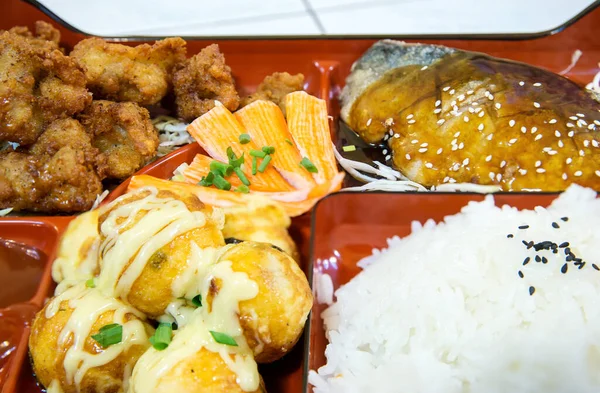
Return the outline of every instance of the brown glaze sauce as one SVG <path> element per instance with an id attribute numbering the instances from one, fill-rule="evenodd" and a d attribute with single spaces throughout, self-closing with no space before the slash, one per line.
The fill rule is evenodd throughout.
<path id="1" fill-rule="evenodd" d="M 487 185 L 499 185 L 505 190 L 541 189 L 547 191 L 565 190 L 572 182 L 600 190 L 600 104 L 587 92 L 572 81 L 542 69 L 477 53 L 459 51 L 442 58 L 427 67 L 411 65 L 390 70 L 368 88 L 356 101 L 350 114 L 349 125 L 365 141 L 372 144 L 368 148 L 388 149 L 394 166 L 411 179 L 427 186 L 458 182 L 468 182 Z M 378 155 L 370 151 L 366 156 Z"/>

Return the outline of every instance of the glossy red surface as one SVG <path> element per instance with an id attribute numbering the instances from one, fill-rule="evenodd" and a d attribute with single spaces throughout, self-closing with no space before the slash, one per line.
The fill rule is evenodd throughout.
<path id="1" fill-rule="evenodd" d="M 386 235 L 397 232 L 406 234 L 408 220 L 424 216 L 437 218 L 474 196 L 454 195 L 445 199 L 438 195 L 354 194 L 343 194 L 330 197 L 319 205 L 315 230 L 316 258 L 330 257 L 335 248 L 342 253 L 343 268 L 338 269 L 336 277 L 340 283 L 347 281 L 356 271 L 352 264 L 374 247 L 383 245 Z M 276 71 L 301 72 L 306 76 L 308 91 L 327 100 L 331 114 L 335 117 L 340 113 L 336 98 L 352 64 L 375 40 L 368 39 L 336 40 L 311 39 L 307 40 L 217 40 L 242 92 L 251 92 L 266 75 Z M 596 9 L 559 34 L 538 39 L 520 41 L 508 40 L 426 40 L 420 42 L 437 43 L 464 49 L 485 52 L 492 55 L 522 61 L 558 72 L 567 66 L 575 49 L 581 49 L 585 54 L 568 76 L 580 83 L 588 83 L 597 71 L 597 63 L 600 59 L 600 43 L 597 39 L 597 28 L 600 24 L 600 9 Z M 18 342 L 16 350 L 12 352 L 10 364 L 3 366 L 0 372 L 0 387 L 3 393 L 39 393 L 27 359 L 28 309 L 40 309 L 45 298 L 51 295 L 53 287 L 50 274 L 50 264 L 47 263 L 35 295 L 27 303 L 24 321 L 4 336 L 0 335 L 0 342 L 9 335 Z M 0 236 L 38 248 L 52 259 L 59 235 L 71 218 L 67 217 L 38 217 L 23 219 L 0 218 Z M 304 346 L 300 342 L 292 352 L 280 361 L 262 368 L 268 392 L 302 392 Z M 16 25 L 33 25 L 35 20 L 52 20 L 33 7 L 19 0 L 2 0 L 0 4 L 0 29 L 7 29 Z M 162 178 L 170 177 L 174 169 L 184 162 L 189 162 L 201 149 L 193 143 L 139 171 Z M 295 219 L 290 230 L 302 253 L 302 265 L 306 272 L 309 267 L 310 214 Z M 86 36 L 61 27 L 63 45 L 69 48 Z M 526 205 L 537 204 L 535 197 L 547 201 L 553 197 L 511 195 L 506 197 Z M 324 340 L 311 336 L 311 363 L 318 366 L 319 362 L 315 348 L 323 348 Z M 215 40 L 189 40 L 188 55 L 192 55 Z M 366 216 L 380 218 L 373 233 L 365 233 Z M 317 306 L 313 315 L 312 333 L 320 331 L 318 315 L 321 309 Z M 0 326 L 14 325 L 3 319 L 7 315 L 15 315 L 15 310 L 5 310 L 0 313 Z M 127 181 L 111 193 L 108 200 L 113 199 L 125 192 Z M 365 208 L 396 212 L 388 215 L 369 210 L 373 214 L 365 214 Z M 124 42 L 132 45 L 138 42 Z"/>

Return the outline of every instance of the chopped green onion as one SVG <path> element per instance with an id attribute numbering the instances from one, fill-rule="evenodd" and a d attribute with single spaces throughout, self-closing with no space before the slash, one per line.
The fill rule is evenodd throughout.
<path id="1" fill-rule="evenodd" d="M 252 161 L 252 175 L 256 175 L 257 173 L 257 157 L 255 156 L 253 156 Z"/>
<path id="2" fill-rule="evenodd" d="M 356 151 L 356 146 L 354 145 L 346 145 L 348 146 L 343 146 L 342 148 L 344 152 L 349 152 Z"/>
<path id="3" fill-rule="evenodd" d="M 148 339 L 152 345 L 156 350 L 161 351 L 167 348 L 172 338 L 172 330 L 173 328 L 171 323 L 160 323 L 155 332 L 153 336 Z"/>
<path id="4" fill-rule="evenodd" d="M 286 138 L 285 141 L 287 143 L 292 146 L 293 146 L 293 142 L 290 140 Z"/>
<path id="5" fill-rule="evenodd" d="M 249 189 L 246 185 L 239 185 L 235 190 L 237 192 L 244 193 L 248 194 L 250 190 Z"/>
<path id="6" fill-rule="evenodd" d="M 305 157 L 301 160 L 300 165 L 303 166 L 308 172 L 312 173 L 316 173 L 319 171 L 318 170 L 310 160 L 306 157 Z"/>
<path id="7" fill-rule="evenodd" d="M 275 152 L 275 148 L 272 146 L 264 146 L 263 148 L 262 146 L 262 151 L 266 153 L 267 154 L 273 154 Z"/>
<path id="8" fill-rule="evenodd" d="M 209 332 L 217 343 L 223 344 L 231 346 L 238 346 L 238 345 L 234 338 L 224 333 L 223 333 L 212 331 Z"/>
<path id="9" fill-rule="evenodd" d="M 85 287 L 91 288 L 95 288 L 95 282 L 94 278 L 91 278 L 87 280 L 85 284 L 87 286 Z"/>
<path id="10" fill-rule="evenodd" d="M 239 142 L 242 144 L 246 144 L 250 142 L 251 141 L 251 137 L 246 133 L 244 133 L 239 136 Z"/>
<path id="11" fill-rule="evenodd" d="M 99 329 L 99 333 L 91 336 L 95 341 L 99 343 L 102 348 L 107 348 L 122 341 L 122 337 L 123 329 L 122 325 L 115 323 L 106 325 Z"/>
<path id="12" fill-rule="evenodd" d="M 267 166 L 271 160 L 271 156 L 269 155 L 267 155 L 263 160 L 258 168 L 258 171 L 262 173 L 266 170 Z"/>
<path id="13" fill-rule="evenodd" d="M 192 303 L 197 307 L 201 307 L 202 305 L 202 296 L 199 294 L 192 299 Z"/>
<path id="14" fill-rule="evenodd" d="M 213 184 L 216 188 L 227 191 L 231 189 L 231 183 L 226 180 L 219 174 L 215 174 L 214 177 Z"/>
<path id="15" fill-rule="evenodd" d="M 202 177 L 202 178 L 198 184 L 198 185 L 206 187 L 210 187 L 213 184 L 214 176 L 213 172 L 209 172 L 205 177 Z"/>
<path id="16" fill-rule="evenodd" d="M 249 154 L 254 157 L 265 158 L 265 156 L 268 154 L 263 151 L 254 150 L 250 150 L 250 152 Z"/>
<path id="17" fill-rule="evenodd" d="M 231 160 L 236 158 L 236 156 L 231 146 L 229 146 L 228 148 L 227 146 L 226 152 L 228 159 Z"/>
<path id="18" fill-rule="evenodd" d="M 225 177 L 230 176 L 233 172 L 233 166 L 231 165 L 222 163 L 218 161 L 212 161 L 209 166 L 211 171 L 212 172 L 216 172 L 220 174 L 221 176 Z"/>
<path id="19" fill-rule="evenodd" d="M 230 165 L 234 168 L 238 167 L 242 165 L 244 161 L 244 153 L 242 153 L 241 157 L 238 158 L 233 151 L 232 147 L 228 147 L 227 150 L 227 154 L 229 162 Z"/>
<path id="20" fill-rule="evenodd" d="M 249 186 L 250 184 L 249 180 L 248 179 L 241 169 L 241 168 L 237 167 L 239 168 L 235 168 L 234 171 L 239 178 L 245 186 Z"/>

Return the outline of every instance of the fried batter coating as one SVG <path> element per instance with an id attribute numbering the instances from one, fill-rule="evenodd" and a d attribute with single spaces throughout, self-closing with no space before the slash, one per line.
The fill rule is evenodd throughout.
<path id="1" fill-rule="evenodd" d="M 240 103 L 240 107 L 243 107 L 257 100 L 266 100 L 271 101 L 278 105 L 285 115 L 285 96 L 290 93 L 303 90 L 304 82 L 304 75 L 300 74 L 292 75 L 286 72 L 275 72 L 264 79 L 258 87 L 255 93 L 242 98 Z"/>
<path id="2" fill-rule="evenodd" d="M 121 179 L 132 175 L 155 155 L 159 144 L 158 133 L 150 120 L 149 112 L 145 109 L 132 102 L 120 103 L 99 100 L 92 103 L 79 117 L 82 124 L 93 137 L 93 145 L 106 155 L 108 162 L 107 177 Z"/>
<path id="3" fill-rule="evenodd" d="M 236 90 L 230 67 L 225 64 L 225 59 L 217 44 L 212 44 L 204 49 L 199 53 L 186 61 L 183 67 L 175 72 L 173 79 L 176 100 L 177 114 L 180 118 L 186 121 L 191 121 L 212 109 L 217 101 L 221 102 L 230 111 L 236 110 L 239 105 L 239 96 Z"/>
<path id="4" fill-rule="evenodd" d="M 47 22 L 41 21 L 35 21 L 35 34 L 30 31 L 26 26 L 16 26 L 10 29 L 9 32 L 20 36 L 26 38 L 29 44 L 38 49 L 48 52 L 54 50 L 64 51 L 59 47 L 60 37 L 60 31 Z"/>
<path id="5" fill-rule="evenodd" d="M 85 77 L 75 62 L 57 50 L 47 52 L 38 45 L 31 45 L 28 38 L 14 33 L 5 32 L 0 35 L 0 141 L 17 142 L 24 145 L 32 144 L 43 131 L 48 124 L 55 120 L 72 116 L 81 111 L 91 102 L 91 95 L 85 87 Z"/>
<path id="6" fill-rule="evenodd" d="M 104 176 L 106 166 L 104 156 L 92 146 L 91 139 L 79 122 L 73 119 L 62 119 L 53 122 L 32 147 L 28 150 L 6 152 L 0 156 L 0 207 L 11 207 L 15 210 L 28 210 L 49 213 L 62 213 L 77 212 L 90 209 L 96 197 L 103 189 L 101 180 Z"/>
<path id="7" fill-rule="evenodd" d="M 91 38 L 80 41 L 70 54 L 84 69 L 88 87 L 96 97 L 116 101 L 130 101 L 142 105 L 150 105 L 157 104 L 167 93 L 171 84 L 171 75 L 174 67 L 185 60 L 186 54 L 186 44 L 184 40 L 178 37 L 158 41 L 153 45 L 144 44 L 133 47 L 120 44 L 109 43 L 99 38 Z"/>

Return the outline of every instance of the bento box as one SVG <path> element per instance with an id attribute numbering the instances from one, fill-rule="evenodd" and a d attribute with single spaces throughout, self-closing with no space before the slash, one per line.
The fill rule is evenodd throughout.
<path id="1" fill-rule="evenodd" d="M 474 194 L 373 193 L 369 194 L 342 192 L 325 197 L 312 211 L 293 218 L 289 231 L 300 252 L 300 265 L 314 288 L 317 273 L 330 273 L 335 289 L 347 282 L 359 271 L 356 262 L 370 253 L 373 248 L 384 247 L 386 238 L 409 234 L 411 220 L 437 219 L 456 212 L 470 201 L 480 201 L 485 197 Z M 0 385 L 2 393 L 33 393 L 42 391 L 33 374 L 28 353 L 28 341 L 33 315 L 42 308 L 55 289 L 51 275 L 52 265 L 61 235 L 76 215 L 0 217 L 0 238 L 18 243 L 18 247 L 8 248 L 0 262 L 1 281 L 0 294 Z M 193 55 L 211 43 L 218 43 L 241 91 L 252 92 L 265 75 L 279 71 L 304 74 L 306 92 L 326 102 L 332 139 L 339 148 L 348 143 L 348 136 L 342 130 L 339 96 L 352 65 L 376 41 L 372 39 L 304 39 L 210 40 L 189 38 L 187 42 L 188 54 Z M 579 49 L 585 54 L 567 75 L 576 83 L 585 84 L 593 78 L 600 49 L 595 43 L 595 30 L 600 19 L 600 9 L 596 9 L 556 34 L 528 39 L 457 39 L 429 38 L 418 42 L 444 45 L 524 62 L 558 73 L 570 63 L 574 49 Z M 326 341 L 321 314 L 325 307 L 316 297 L 302 340 L 284 358 L 271 364 L 261 365 L 259 369 L 268 392 L 313 392 L 308 380 L 309 370 L 315 370 L 325 363 L 324 353 Z M 143 167 L 135 175 L 148 175 L 168 180 L 182 164 L 191 163 L 195 156 L 205 151 L 196 143 L 191 143 Z M 0 28 L 7 29 L 15 25 L 29 25 L 36 20 L 51 20 L 45 15 L 22 1 L 6 1 L 0 8 Z M 506 195 L 502 193 L 496 199 L 497 204 L 507 203 L 524 209 L 549 204 L 557 195 Z M 65 47 L 72 48 L 84 35 L 59 25 Z M 129 178 L 113 188 L 102 204 L 108 204 L 127 192 Z M 150 41 L 142 38 L 114 39 L 129 46 Z M 343 186 L 359 184 L 347 175 Z"/>

